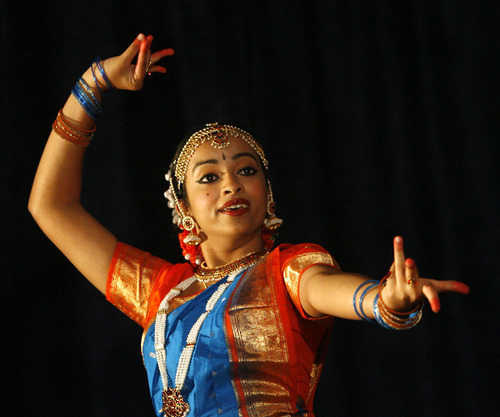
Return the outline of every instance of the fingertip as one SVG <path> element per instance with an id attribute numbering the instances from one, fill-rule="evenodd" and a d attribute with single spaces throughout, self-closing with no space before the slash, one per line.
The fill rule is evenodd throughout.
<path id="1" fill-rule="evenodd" d="M 440 310 L 440 303 L 438 299 L 432 299 L 434 300 L 430 300 L 430 303 L 431 309 L 434 313 L 438 313 Z"/>
<path id="2" fill-rule="evenodd" d="M 401 236 L 397 236 L 394 238 L 394 242 L 397 244 L 402 244 L 403 242 L 403 238 Z"/>
<path id="3" fill-rule="evenodd" d="M 470 292 L 470 287 L 463 283 L 462 282 L 454 281 L 452 285 L 452 290 L 463 294 L 469 294 Z"/>
<path id="4" fill-rule="evenodd" d="M 145 52 L 146 50 L 149 46 L 149 42 L 147 40 L 143 40 L 140 44 L 140 48 L 141 52 Z"/>
<path id="5" fill-rule="evenodd" d="M 134 39 L 133 44 L 135 47 L 140 48 L 141 42 L 145 39 L 145 35 L 141 33 L 139 33 L 139 35 Z"/>
<path id="6" fill-rule="evenodd" d="M 406 266 L 410 268 L 416 267 L 415 266 L 415 261 L 411 258 L 407 258 L 405 261 Z"/>

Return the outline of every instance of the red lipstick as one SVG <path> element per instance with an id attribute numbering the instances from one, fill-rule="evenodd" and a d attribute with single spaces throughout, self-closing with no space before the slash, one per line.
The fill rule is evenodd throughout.
<path id="1" fill-rule="evenodd" d="M 249 201 L 245 199 L 240 198 L 238 199 L 234 199 L 230 200 L 223 205 L 219 210 L 220 213 L 229 215 L 233 216 L 237 216 L 241 215 L 245 213 L 249 210 L 250 205 Z"/>

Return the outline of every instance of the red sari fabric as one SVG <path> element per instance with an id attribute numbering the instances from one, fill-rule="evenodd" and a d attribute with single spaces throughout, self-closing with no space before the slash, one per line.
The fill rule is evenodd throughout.
<path id="1" fill-rule="evenodd" d="M 325 264 L 338 268 L 334 259 L 320 246 L 312 244 L 302 244 L 298 245 L 282 244 L 275 249 L 262 261 L 248 270 L 231 294 L 224 317 L 224 332 L 230 357 L 234 388 L 241 414 L 251 416 L 283 416 L 297 414 L 302 408 L 304 416 L 313 416 L 313 397 L 323 365 L 328 340 L 333 322 L 331 318 L 312 319 L 305 314 L 299 302 L 299 284 L 302 273 L 312 265 Z M 107 288 L 107 299 L 147 330 L 154 319 L 159 305 L 167 293 L 180 282 L 192 276 L 194 271 L 190 264 L 173 264 L 119 242 L 110 269 Z M 196 297 L 196 293 L 188 297 L 176 297 L 177 306 Z"/>

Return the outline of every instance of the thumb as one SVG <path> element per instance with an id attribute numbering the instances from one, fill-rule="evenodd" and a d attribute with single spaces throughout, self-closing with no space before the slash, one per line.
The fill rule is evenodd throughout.
<path id="1" fill-rule="evenodd" d="M 127 49 L 123 52 L 122 57 L 130 62 L 131 62 L 134 57 L 136 56 L 140 49 L 140 46 L 143 40 L 147 39 L 146 38 L 144 34 L 140 33 L 134 40 Z"/>

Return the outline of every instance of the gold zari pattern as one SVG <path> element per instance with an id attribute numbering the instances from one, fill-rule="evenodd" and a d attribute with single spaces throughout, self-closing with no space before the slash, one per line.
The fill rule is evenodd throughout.
<path id="1" fill-rule="evenodd" d="M 243 279 L 234 295 L 229 312 L 237 353 L 236 363 L 249 416 L 272 416 L 284 411 L 293 414 L 292 404 L 295 404 L 295 398 L 290 398 L 290 391 L 286 389 L 289 372 L 289 352 L 284 328 L 280 319 L 280 314 L 277 301 L 274 296 L 274 291 L 269 287 L 266 272 L 266 263 L 261 263 L 253 268 Z"/>
<path id="2" fill-rule="evenodd" d="M 311 252 L 309 253 L 302 254 L 295 257 L 287 263 L 283 273 L 284 280 L 289 294 L 294 304 L 299 311 L 302 309 L 301 306 L 299 294 L 299 284 L 301 275 L 307 267 L 317 264 L 323 264 L 330 265 L 337 269 L 339 269 L 338 265 L 330 254 L 323 252 Z"/>

